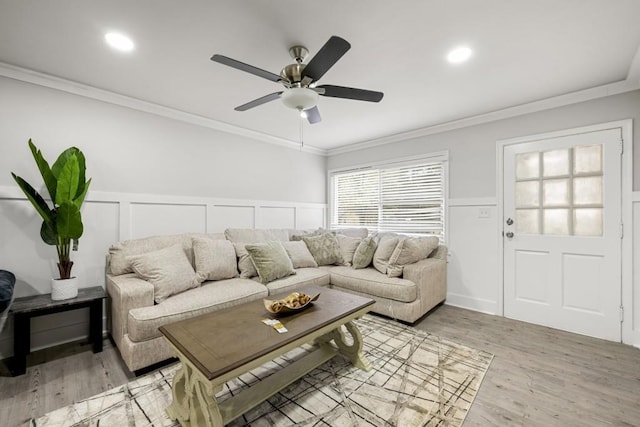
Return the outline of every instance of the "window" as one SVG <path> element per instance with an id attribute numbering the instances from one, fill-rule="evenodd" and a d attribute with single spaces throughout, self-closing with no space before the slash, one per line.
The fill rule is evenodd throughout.
<path id="1" fill-rule="evenodd" d="M 412 234 L 429 234 L 438 236 L 444 242 L 445 220 L 445 161 L 431 158 L 427 161 L 399 164 L 378 165 L 353 171 L 334 172 L 331 176 L 331 227 L 335 229 L 358 226 L 366 227 L 374 231 L 391 231 Z"/>

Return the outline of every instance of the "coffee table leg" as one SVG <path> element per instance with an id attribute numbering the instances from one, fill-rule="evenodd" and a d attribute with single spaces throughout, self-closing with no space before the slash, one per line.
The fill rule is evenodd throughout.
<path id="1" fill-rule="evenodd" d="M 338 348 L 339 352 L 343 354 L 349 358 L 354 366 L 366 371 L 371 370 L 371 365 L 362 352 L 362 336 L 359 330 L 355 324 L 351 322 L 347 322 L 344 326 L 351 335 L 353 342 L 352 344 L 347 343 L 344 331 L 343 331 L 342 327 L 338 327 L 319 339 L 318 342 L 327 341 L 333 339 Z"/>
<path id="2" fill-rule="evenodd" d="M 167 413 L 171 419 L 178 421 L 183 426 L 196 426 L 221 427 L 224 425 L 215 396 L 215 394 L 221 390 L 222 386 L 215 387 L 205 378 L 198 371 L 189 361 L 179 356 L 182 363 L 181 367 L 174 377 L 172 385 L 172 389 L 173 401 L 167 409 Z"/>

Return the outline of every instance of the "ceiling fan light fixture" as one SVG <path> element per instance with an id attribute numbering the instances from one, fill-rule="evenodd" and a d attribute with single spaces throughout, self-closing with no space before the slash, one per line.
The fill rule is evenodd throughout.
<path id="1" fill-rule="evenodd" d="M 301 110 L 305 110 L 309 108 L 313 107 L 317 104 L 318 94 L 312 89 L 295 87 L 286 90 L 282 93 L 281 98 L 284 105 L 290 108 Z"/>

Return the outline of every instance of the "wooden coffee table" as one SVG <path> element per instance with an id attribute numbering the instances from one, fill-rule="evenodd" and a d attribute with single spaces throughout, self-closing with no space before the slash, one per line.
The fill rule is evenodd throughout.
<path id="1" fill-rule="evenodd" d="M 298 290 L 309 295 L 320 293 L 320 297 L 311 306 L 296 314 L 280 317 L 288 332 L 280 334 L 273 327 L 262 324 L 261 319 L 275 317 L 265 310 L 262 299 L 161 327 L 160 330 L 175 351 L 183 365 L 174 377 L 172 386 L 173 400 L 167 411 L 169 416 L 184 426 L 223 426 L 241 415 L 333 357 L 338 353 L 346 355 L 355 366 L 367 371 L 371 366 L 362 353 L 362 336 L 352 321 L 368 312 L 375 300 L 322 287 L 308 287 Z M 276 358 L 297 347 L 313 341 L 317 346 L 316 350 L 238 394 L 220 403 L 215 399 L 215 394 L 221 391 L 225 382 Z M 348 331 L 352 338 L 351 344 L 346 341 L 344 329 Z M 287 295 L 283 294 L 269 298 L 273 300 Z"/>

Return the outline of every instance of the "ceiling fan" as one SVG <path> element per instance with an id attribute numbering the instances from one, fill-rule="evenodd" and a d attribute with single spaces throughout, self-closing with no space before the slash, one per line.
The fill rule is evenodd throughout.
<path id="1" fill-rule="evenodd" d="M 308 50 L 303 46 L 294 46 L 290 48 L 289 53 L 295 59 L 296 63 L 285 66 L 278 75 L 219 54 L 212 55 L 211 60 L 266 79 L 281 84 L 286 88 L 282 91 L 272 93 L 239 106 L 234 109 L 238 111 L 244 111 L 277 99 L 282 99 L 285 106 L 296 109 L 312 124 L 320 122 L 321 118 L 317 105 L 318 95 L 324 96 L 356 100 L 372 102 L 379 102 L 383 97 L 384 93 L 375 91 L 332 85 L 323 85 L 315 86 L 318 80 L 350 49 L 351 45 L 346 40 L 333 35 L 307 64 L 303 63 L 308 54 Z"/>

